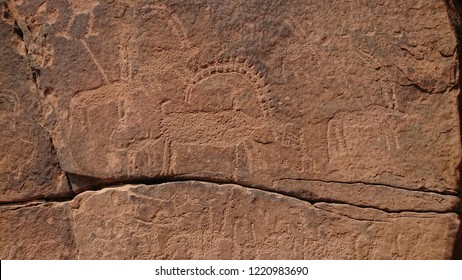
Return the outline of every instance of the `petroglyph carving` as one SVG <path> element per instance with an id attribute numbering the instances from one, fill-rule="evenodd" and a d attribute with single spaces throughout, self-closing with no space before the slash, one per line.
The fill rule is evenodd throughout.
<path id="1" fill-rule="evenodd" d="M 345 157 L 372 158 L 387 156 L 391 155 L 395 150 L 399 150 L 400 146 L 397 134 L 398 123 L 403 114 L 387 109 L 381 109 L 377 106 L 376 110 L 370 111 L 350 112 L 338 114 L 328 122 L 327 134 L 328 142 L 328 149 L 330 160 L 334 160 Z"/>
<path id="2" fill-rule="evenodd" d="M 173 33 L 173 35 L 179 37 L 181 41 L 181 45 L 180 46 L 183 51 L 192 47 L 187 34 L 186 29 L 183 24 L 183 23 L 175 13 L 166 6 L 162 4 L 151 4 L 143 7 L 142 6 L 141 13 L 145 18 L 150 18 L 154 17 L 166 21 L 170 27 Z"/>
<path id="3" fill-rule="evenodd" d="M 460 220 L 455 212 L 459 210 L 460 120 L 456 101 L 459 95 L 457 39 L 447 18 L 451 0 L 417 1 L 331 1 L 135 0 L 6 0 L 0 19 L 0 33 L 5 39 L 0 48 L 0 254 L 3 258 L 158 259 L 340 259 L 424 259 L 451 258 Z"/>
<path id="4" fill-rule="evenodd" d="M 268 99 L 269 87 L 264 77 L 249 60 L 241 57 L 224 58 L 199 66 L 193 73 L 189 68 L 177 69 L 179 61 L 187 62 L 194 54 L 196 49 L 188 39 L 186 28 L 177 15 L 165 5 L 157 4 L 150 4 L 137 9 L 142 19 L 159 28 L 149 28 L 145 31 L 134 30 L 138 35 L 128 37 L 127 42 L 120 43 L 118 48 L 120 72 L 118 82 L 110 81 L 107 74 L 84 37 L 79 40 L 104 78 L 105 85 L 95 90 L 78 92 L 73 98 L 70 115 L 72 129 L 82 126 L 102 126 L 101 122 L 95 119 L 99 107 L 111 114 L 109 122 L 114 124 L 109 128 L 104 128 L 99 135 L 105 135 L 109 141 L 100 141 L 105 151 L 111 154 L 103 157 L 117 165 L 121 158 L 127 158 L 130 163 L 126 172 L 136 174 L 141 157 L 148 163 L 154 159 L 145 158 L 155 154 L 155 158 L 162 158 L 163 174 L 170 173 L 175 163 L 176 154 L 179 150 L 190 151 L 219 148 L 222 152 L 222 156 L 229 154 L 229 162 L 237 166 L 239 159 L 250 158 L 241 153 L 250 154 L 254 143 L 266 144 L 277 141 L 284 146 L 299 149 L 304 145 L 299 125 L 280 123 L 270 116 L 271 112 Z M 160 81 L 173 75 L 178 76 L 178 84 L 185 83 L 183 101 L 168 97 L 161 104 L 159 133 L 163 140 L 157 140 L 159 136 L 152 138 L 152 129 L 140 123 L 137 130 L 140 135 L 131 137 L 118 137 L 128 130 L 135 131 L 133 120 L 125 116 L 126 100 L 134 91 L 139 91 L 146 95 L 150 95 L 161 87 Z M 164 148 L 155 153 L 146 149 L 154 139 L 156 148 L 162 141 Z M 178 38 L 176 46 L 161 39 L 164 37 Z M 77 9 L 79 13 L 91 13 L 95 6 L 90 5 L 85 9 Z M 167 67 L 162 71 L 157 71 L 154 65 L 163 65 Z M 143 42 L 158 37 L 152 46 Z M 133 138 L 141 142 L 138 146 L 133 144 Z M 171 64 L 165 60 L 174 59 L 175 63 Z M 113 166 L 105 165 L 108 170 L 113 170 Z M 172 89 L 167 87 L 166 94 Z M 103 102 L 103 97 L 109 100 Z M 96 111 L 90 114 L 88 110 Z"/>
<path id="5" fill-rule="evenodd" d="M 81 39 L 80 41 L 86 50 L 97 67 L 97 68 L 102 76 L 106 84 L 109 84 L 110 82 L 108 77 L 100 63 L 99 63 L 97 59 L 88 45 L 84 39 Z"/>
<path id="6" fill-rule="evenodd" d="M 185 97 L 186 103 L 181 106 L 168 103 L 164 106 L 166 118 L 163 122 L 168 135 L 196 127 L 203 131 L 182 136 L 181 134 L 175 136 L 176 141 L 186 143 L 207 143 L 214 138 L 218 146 L 238 144 L 251 134 L 257 128 L 269 127 L 268 117 L 269 113 L 266 100 L 268 89 L 263 77 L 250 65 L 243 59 L 236 58 L 226 61 L 216 62 L 196 72 L 191 84 L 187 87 Z M 177 126 L 184 126 L 183 129 L 173 129 L 170 124 Z M 201 128 L 193 123 L 201 123 L 205 125 Z M 176 114 L 172 119 L 168 116 L 172 114 Z M 219 127 L 218 131 L 209 131 Z M 214 98 L 217 103 L 210 103 Z M 197 139 L 192 135 L 198 135 Z"/>
<path id="7" fill-rule="evenodd" d="M 132 81 L 133 76 L 132 53 L 129 48 L 128 45 L 119 45 L 118 50 L 119 50 L 120 64 L 120 80 L 126 82 Z"/>
<path id="8" fill-rule="evenodd" d="M 301 128 L 297 126 L 293 123 L 289 123 L 285 125 L 284 125 L 283 129 L 282 140 L 281 138 L 283 144 L 297 149 L 301 149 L 302 148 L 304 143 L 303 138 L 301 134 Z"/>
<path id="9" fill-rule="evenodd" d="M 176 14 L 165 6 L 157 3 L 139 8 L 140 16 L 149 21 L 155 20 L 166 23 L 166 28 L 148 28 L 148 33 L 135 29 L 140 34 L 127 36 L 127 42 L 121 42 L 118 46 L 119 65 L 120 69 L 116 81 L 111 81 L 99 58 L 95 55 L 87 39 L 91 35 L 78 39 L 104 79 L 104 84 L 95 89 L 80 91 L 72 98 L 67 119 L 71 129 L 67 136 L 68 140 L 82 133 L 82 129 L 95 132 L 93 139 L 86 139 L 82 144 L 90 152 L 99 145 L 100 149 L 93 153 L 99 153 L 102 169 L 107 171 L 116 169 L 120 171 L 117 165 L 125 158 L 129 163 L 124 166 L 126 175 L 150 172 L 154 174 L 158 164 L 168 164 L 170 159 L 169 150 L 163 148 L 165 140 L 160 140 L 160 129 L 156 127 L 146 127 L 146 118 L 150 119 L 161 118 L 160 114 L 153 114 L 150 108 L 139 108 L 141 100 L 152 100 L 152 93 L 160 79 L 165 78 L 157 72 L 153 72 L 153 65 L 163 64 L 170 65 L 169 58 L 177 61 L 187 60 L 191 46 L 184 27 Z M 159 55 L 155 53 L 160 49 L 145 43 L 146 39 L 151 41 L 153 37 L 160 36 L 156 42 L 169 41 L 163 40 L 162 36 L 168 36 L 179 39 L 178 47 L 170 45 L 163 51 L 170 52 L 170 55 Z M 91 14 L 96 5 L 83 5 L 73 7 L 75 14 L 71 21 L 79 14 Z M 125 34 L 127 30 L 121 28 L 121 32 Z M 146 172 L 148 165 L 152 170 Z M 134 99 L 135 95 L 140 97 Z M 145 115 L 144 119 L 140 116 Z"/>
<path id="10" fill-rule="evenodd" d="M 258 127 L 253 128 L 254 134 L 263 135 L 267 137 L 261 137 L 260 142 L 268 141 L 268 143 L 274 140 L 263 140 L 279 138 L 282 144 L 293 147 L 301 147 L 303 140 L 299 129 L 293 123 L 283 124 L 277 124 L 277 121 L 272 118 L 268 99 L 270 92 L 269 86 L 262 74 L 258 72 L 252 64 L 244 58 L 237 57 L 235 58 L 226 58 L 210 63 L 199 68 L 195 73 L 191 81 L 186 89 L 185 101 L 190 104 L 195 104 L 196 100 L 192 101 L 192 96 L 199 86 L 215 76 L 220 75 L 240 75 L 250 83 L 254 87 L 257 100 L 253 99 L 252 102 L 259 105 L 249 110 L 236 107 L 249 105 L 248 100 L 239 100 L 244 95 L 236 95 L 232 98 L 235 111 L 242 111 L 255 117 L 255 112 L 261 112 L 266 125 L 262 125 L 267 131 L 259 131 L 262 129 Z M 228 103 L 221 100 L 221 106 Z"/>
<path id="11" fill-rule="evenodd" d="M 81 140 L 80 145 L 95 156 L 98 155 L 102 170 L 118 170 L 128 175 L 135 174 L 141 170 L 145 172 L 151 168 L 153 172 L 161 169 L 161 160 L 157 160 L 163 156 L 162 146 L 159 141 L 158 128 L 152 127 L 156 122 L 156 115 L 139 108 L 137 102 L 147 103 L 148 97 L 143 89 L 132 84 L 120 83 L 113 83 L 96 89 L 83 92 L 72 99 L 69 111 L 69 121 L 70 131 L 67 136 L 70 140 L 82 133 L 88 133 L 89 137 Z M 151 126 L 143 125 L 146 120 Z M 126 164 L 121 164 L 123 159 Z M 80 151 L 75 151 L 80 155 Z"/>
<path id="12" fill-rule="evenodd" d="M 266 113 L 268 109 L 266 108 L 267 104 L 266 100 L 268 92 L 268 86 L 262 74 L 257 71 L 253 65 L 244 58 L 234 57 L 236 58 L 225 58 L 221 60 L 218 60 L 205 66 L 197 71 L 196 72 L 192 80 L 190 85 L 188 86 L 187 93 L 184 99 L 188 102 L 191 102 L 190 97 L 192 90 L 196 84 L 215 75 L 222 74 L 228 74 L 233 73 L 241 75 L 252 83 L 257 91 L 258 97 L 263 104 L 264 104 L 263 108 Z"/>
<path id="13" fill-rule="evenodd" d="M 263 76 L 257 72 L 253 66 L 244 59 L 240 58 L 216 61 L 198 70 L 195 74 L 191 82 L 186 89 L 184 103 L 167 102 L 163 106 L 163 115 L 162 126 L 163 134 L 174 143 L 166 144 L 169 148 L 178 145 L 187 145 L 219 147 L 231 147 L 236 152 L 239 145 L 252 139 L 257 131 L 267 132 L 266 138 L 272 138 L 272 127 L 268 119 L 269 113 L 267 103 L 268 88 Z M 229 161 L 234 162 L 237 155 L 230 155 Z"/>
<path id="14" fill-rule="evenodd" d="M 100 34 L 94 30 L 95 15 L 94 15 L 93 11 L 95 7 L 99 5 L 97 1 L 89 0 L 91 1 L 82 1 L 70 0 L 69 2 L 73 11 L 74 12 L 70 21 L 68 25 L 67 31 L 64 36 L 69 38 L 71 37 L 69 33 L 69 31 L 71 27 L 76 19 L 76 16 L 84 14 L 89 16 L 87 34 L 86 33 L 84 37 L 97 36 Z"/>
<path id="15" fill-rule="evenodd" d="M 382 91 L 380 93 L 383 97 L 389 109 L 398 110 L 398 107 L 396 95 L 396 84 L 392 82 L 392 77 L 390 72 L 386 66 L 378 59 L 367 51 L 363 49 L 359 48 L 356 53 L 358 57 L 372 67 L 377 73 L 377 77 L 379 77 L 379 81 L 381 86 Z"/>

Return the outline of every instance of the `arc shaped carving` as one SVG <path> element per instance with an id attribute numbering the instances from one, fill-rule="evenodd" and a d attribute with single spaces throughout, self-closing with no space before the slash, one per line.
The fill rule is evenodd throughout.
<path id="1" fill-rule="evenodd" d="M 229 57 L 227 58 L 218 59 L 205 65 L 200 66 L 198 70 L 196 70 L 194 75 L 187 87 L 185 91 L 185 99 L 186 103 L 191 104 L 193 103 L 192 93 L 196 85 L 217 75 L 230 74 L 235 74 L 239 75 L 249 82 L 251 86 L 255 89 L 256 97 L 259 102 L 258 105 L 261 109 L 263 120 L 267 125 L 266 128 L 270 134 L 275 140 L 277 139 L 285 146 L 301 148 L 304 141 L 300 135 L 296 135 L 287 131 L 287 127 L 291 127 L 292 123 L 279 123 L 271 114 L 269 97 L 271 92 L 267 81 L 262 73 L 258 71 L 254 65 L 246 58 L 240 57 Z"/>
<path id="2" fill-rule="evenodd" d="M 255 69 L 255 66 L 251 64 L 245 59 L 238 57 L 220 60 L 217 60 L 196 71 L 193 78 L 186 88 L 185 101 L 189 103 L 191 102 L 191 94 L 195 85 L 215 75 L 222 74 L 236 74 L 240 75 L 250 82 L 254 87 L 257 93 L 257 97 L 261 104 L 260 103 L 265 118 L 268 118 L 269 113 L 269 109 L 267 97 L 270 91 L 263 75 Z"/>
<path id="3" fill-rule="evenodd" d="M 193 73 L 193 77 L 189 80 L 184 93 L 185 97 L 183 101 L 174 101 L 165 103 L 163 107 L 164 115 L 161 124 L 162 133 L 166 138 L 165 148 L 164 173 L 177 172 L 194 172 L 198 170 L 179 171 L 176 165 L 178 158 L 183 158 L 179 161 L 188 160 L 194 160 L 201 170 L 207 170 L 211 172 L 220 172 L 214 168 L 212 163 L 197 158 L 193 152 L 216 154 L 229 169 L 230 175 L 235 176 L 239 159 L 243 153 L 249 153 L 247 148 L 246 141 L 263 141 L 267 143 L 274 141 L 273 125 L 269 117 L 268 86 L 263 75 L 246 59 L 238 57 L 218 59 L 201 67 Z M 210 86 L 220 88 L 224 86 L 222 93 L 229 98 L 223 107 L 214 108 L 211 102 L 207 105 L 208 94 L 214 94 L 213 90 L 208 92 Z M 244 83 L 247 90 L 241 91 L 240 86 L 234 83 Z M 250 108 L 259 112 L 255 116 Z M 242 103 L 238 98 L 242 98 L 247 101 Z M 243 111 L 242 105 L 247 108 Z"/>
<path id="4" fill-rule="evenodd" d="M 191 48 L 192 46 L 188 38 L 186 30 L 182 22 L 176 14 L 176 13 L 171 10 L 166 6 L 161 4 L 150 4 L 142 7 L 142 11 L 145 12 L 145 16 L 154 16 L 162 20 L 166 21 L 168 25 L 172 28 L 172 30 L 175 34 L 177 36 L 181 39 L 181 49 L 184 50 Z"/>

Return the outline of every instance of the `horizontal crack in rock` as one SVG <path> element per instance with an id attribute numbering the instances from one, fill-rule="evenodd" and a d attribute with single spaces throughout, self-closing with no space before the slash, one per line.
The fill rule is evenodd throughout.
<path id="1" fill-rule="evenodd" d="M 290 180 L 299 181 L 319 183 L 325 183 L 340 184 L 349 185 L 360 184 L 372 186 L 385 187 L 397 189 L 406 191 L 415 192 L 421 192 L 438 194 L 443 195 L 457 196 L 458 194 L 457 192 L 449 190 L 442 191 L 438 191 L 430 190 L 426 188 L 422 187 L 417 189 L 411 189 L 393 185 L 385 183 L 380 182 L 380 183 L 375 182 L 355 181 L 342 181 L 332 180 L 312 179 L 290 178 L 284 178 L 275 180 L 276 181 Z"/>
<path id="2" fill-rule="evenodd" d="M 14 202 L 0 203 L 0 206 L 13 206 L 22 207 L 37 206 L 37 203 L 66 202 L 72 201 L 76 196 L 83 193 L 92 191 L 94 192 L 110 188 L 114 188 L 116 189 L 126 185 L 143 185 L 154 186 L 167 183 L 184 182 L 197 182 L 210 183 L 220 185 L 234 185 L 249 189 L 257 190 L 269 193 L 277 194 L 309 203 L 314 206 L 319 203 L 334 203 L 340 205 L 346 205 L 366 209 L 372 209 L 386 213 L 440 213 L 452 213 L 455 211 L 421 211 L 413 209 L 409 209 L 396 211 L 378 207 L 358 205 L 328 199 L 320 200 L 311 200 L 282 191 L 270 189 L 263 187 L 259 187 L 251 186 L 240 183 L 212 178 L 195 178 L 191 177 L 187 178 L 171 178 L 141 178 L 121 180 L 94 178 L 93 179 L 101 183 L 100 185 L 94 186 L 83 191 L 64 198 L 43 199 L 18 202 Z M 82 176 L 68 173 L 70 179 L 83 177 Z M 329 181 L 312 180 L 325 183 L 325 182 L 329 183 Z M 92 177 L 83 176 L 87 180 L 90 180 Z M 342 183 L 345 184 L 355 184 L 353 183 Z"/>

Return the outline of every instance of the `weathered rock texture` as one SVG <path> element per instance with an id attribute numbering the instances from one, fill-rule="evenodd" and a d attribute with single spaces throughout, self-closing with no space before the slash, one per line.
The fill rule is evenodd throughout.
<path id="1" fill-rule="evenodd" d="M 34 81 L 37 77 L 37 73 L 31 69 L 26 58 L 27 54 L 26 46 L 23 40 L 23 33 L 15 23 L 11 13 L 5 9 L 2 14 L 3 19 L 0 23 L 0 37 L 2 41 L 0 45 L 0 185 L 0 202 L 22 201 L 40 197 L 62 196 L 70 193 L 70 189 L 55 157 L 50 137 L 41 124 L 41 102 L 38 95 L 38 90 Z"/>
<path id="2" fill-rule="evenodd" d="M 77 251 L 74 242 L 74 232 L 72 226 L 71 208 L 68 204 L 56 203 L 34 203 L 29 205 L 13 206 L 2 206 L 0 213 L 0 253 L 2 259 L 68 259 L 77 257 Z"/>
<path id="3" fill-rule="evenodd" d="M 1 136 L 0 203 L 1 258 L 351 258 L 444 259 L 453 257 L 459 223 L 459 169 L 462 155 L 458 106 L 460 87 L 456 28 L 461 25 L 454 1 L 339 1 L 335 3 L 313 1 L 100 0 L 32 0 L 2 2 L 0 75 Z"/>
<path id="4" fill-rule="evenodd" d="M 392 214 L 377 210 L 338 204 L 320 203 L 313 204 L 290 197 L 235 185 L 221 185 L 190 181 L 160 184 L 156 186 L 136 185 L 127 185 L 79 194 L 72 202 L 25 206 L 18 209 L 10 206 L 1 208 L 2 221 L 1 234 L 3 243 L 11 245 L 3 249 L 3 256 L 9 258 L 68 257 L 86 259 L 121 259 L 125 258 L 148 259 L 152 258 L 167 259 L 211 259 L 222 258 L 271 259 L 278 258 L 291 259 L 320 258 L 363 259 L 368 258 L 381 259 L 450 258 L 453 250 L 452 243 L 458 227 L 457 214 L 415 213 L 407 212 Z M 24 246 L 24 242 L 31 242 L 30 247 Z M 33 233 L 34 239 L 27 238 Z"/>

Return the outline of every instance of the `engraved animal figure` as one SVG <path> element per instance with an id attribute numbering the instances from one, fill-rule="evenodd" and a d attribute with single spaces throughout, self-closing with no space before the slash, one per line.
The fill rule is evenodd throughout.
<path id="1" fill-rule="evenodd" d="M 167 150 L 183 146 L 214 147 L 229 148 L 237 150 L 238 146 L 249 141 L 272 142 L 274 138 L 270 123 L 268 119 L 269 113 L 267 98 L 268 88 L 263 76 L 245 59 L 235 58 L 214 62 L 199 70 L 195 74 L 185 93 L 185 100 L 180 102 L 168 102 L 163 105 L 163 119 L 161 125 L 162 132 L 168 139 Z M 233 162 L 238 155 L 230 155 L 229 161 Z"/>
<path id="2" fill-rule="evenodd" d="M 376 106 L 377 107 L 363 111 L 340 113 L 333 118 L 328 123 L 327 136 L 329 157 L 331 161 L 347 157 L 352 160 L 356 159 L 360 160 L 369 159 L 375 160 L 392 155 L 393 151 L 401 149 L 397 135 L 398 124 L 403 114 L 387 108 Z"/>
<path id="3" fill-rule="evenodd" d="M 167 85 L 164 81 L 167 76 L 171 79 L 173 68 L 180 72 L 186 72 L 188 68 L 178 70 L 178 65 L 188 58 L 191 45 L 188 40 L 185 29 L 175 13 L 162 4 L 149 4 L 138 9 L 140 22 L 145 23 L 142 30 L 135 22 L 132 28 L 121 28 L 120 32 L 126 35 L 127 40 L 118 44 L 120 73 L 116 81 L 110 80 L 98 57 L 93 53 L 92 48 L 84 39 L 79 40 L 83 45 L 105 80 L 104 84 L 95 89 L 82 91 L 74 95 L 70 103 L 68 118 L 70 129 L 67 138 L 71 141 L 81 141 L 76 147 L 86 147 L 71 152 L 77 160 L 73 168 L 87 170 L 92 175 L 96 169 L 103 173 L 94 175 L 103 176 L 108 172 L 119 172 L 126 175 L 142 172 L 155 175 L 158 170 L 157 163 L 162 162 L 163 144 L 160 138 L 159 129 L 156 125 L 160 116 L 160 105 L 154 92 L 159 92 L 159 85 Z M 91 168 L 86 159 L 90 157 L 94 159 L 93 166 L 97 164 L 98 168 Z M 185 82 L 179 73 L 177 85 Z M 94 6 L 90 6 L 84 12 L 90 12 Z M 161 69 L 161 65 L 168 65 L 167 69 Z M 88 134 L 92 137 L 80 137 Z M 168 87 L 162 91 L 169 92 Z"/>

